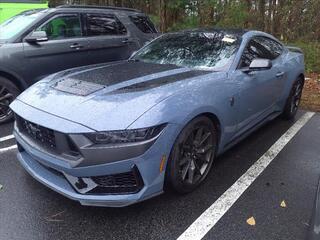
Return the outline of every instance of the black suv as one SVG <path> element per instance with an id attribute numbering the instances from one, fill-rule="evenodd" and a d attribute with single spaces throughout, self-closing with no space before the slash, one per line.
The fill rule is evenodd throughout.
<path id="1" fill-rule="evenodd" d="M 125 8 L 89 6 L 79 6 L 69 5 L 56 8 L 26 11 L 8 20 L 0 25 L 0 124 L 12 118 L 12 113 L 8 106 L 21 91 L 33 83 L 48 75 L 62 70 L 86 65 L 126 59 L 136 50 L 158 35 L 156 28 L 147 16 L 138 10 Z"/>

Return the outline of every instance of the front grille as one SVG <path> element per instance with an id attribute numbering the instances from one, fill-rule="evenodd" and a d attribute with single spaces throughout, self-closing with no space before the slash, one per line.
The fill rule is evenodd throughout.
<path id="1" fill-rule="evenodd" d="M 88 193 L 115 194 L 135 193 L 141 190 L 143 186 L 143 182 L 140 174 L 137 168 L 138 167 L 134 167 L 133 166 L 132 171 L 118 174 L 109 175 L 92 177 L 91 179 L 98 185 L 95 189 L 92 190 Z"/>
<path id="2" fill-rule="evenodd" d="M 24 134 L 40 144 L 47 147 L 51 149 L 55 149 L 56 147 L 56 143 L 54 131 L 50 129 L 43 127 L 39 125 L 26 120 L 16 115 L 16 119 L 19 130 Z"/>

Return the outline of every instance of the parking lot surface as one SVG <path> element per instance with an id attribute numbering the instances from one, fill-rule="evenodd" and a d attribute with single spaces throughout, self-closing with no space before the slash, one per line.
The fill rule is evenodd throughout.
<path id="1" fill-rule="evenodd" d="M 124 208 L 107 208 L 85 207 L 52 191 L 36 181 L 22 168 L 16 159 L 16 150 L 12 149 L 1 152 L 1 150 L 14 145 L 14 138 L 0 142 L 0 184 L 4 186 L 0 193 L 0 239 L 142 239 L 178 239 L 199 216 L 219 198 L 295 123 L 276 119 L 254 133 L 235 147 L 218 158 L 206 181 L 193 193 L 185 195 L 178 195 L 169 192 L 150 200 Z M 210 230 L 203 239 L 304 239 L 307 233 L 320 173 L 320 114 L 315 114 L 285 146 L 264 171 L 255 180 L 234 204 Z M 0 138 L 11 134 L 12 123 L 0 126 Z M 254 217 L 256 225 L 251 226 L 246 222 L 249 217 Z M 296 118 L 297 121 L 305 112 L 300 111 Z M 286 202 L 286 207 L 279 206 L 282 201 Z"/>

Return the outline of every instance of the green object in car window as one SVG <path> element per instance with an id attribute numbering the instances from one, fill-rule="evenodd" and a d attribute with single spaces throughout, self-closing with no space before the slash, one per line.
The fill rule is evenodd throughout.
<path id="1" fill-rule="evenodd" d="M 65 39 L 65 38 L 80 37 L 82 36 L 79 17 L 77 16 L 62 16 L 53 19 L 38 29 L 38 30 L 47 32 L 48 39 L 52 40 Z"/>

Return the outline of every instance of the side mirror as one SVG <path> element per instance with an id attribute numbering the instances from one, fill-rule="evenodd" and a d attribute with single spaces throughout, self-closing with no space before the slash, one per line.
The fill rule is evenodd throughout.
<path id="1" fill-rule="evenodd" d="M 29 43 L 34 43 L 48 41 L 48 39 L 47 35 L 45 31 L 35 31 L 30 34 L 30 35 L 25 38 L 25 41 Z"/>
<path id="2" fill-rule="evenodd" d="M 249 67 L 246 71 L 247 72 L 255 71 L 266 70 L 270 69 L 272 67 L 272 63 L 271 60 L 267 59 L 254 59 L 251 63 Z"/>

